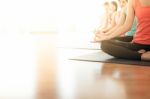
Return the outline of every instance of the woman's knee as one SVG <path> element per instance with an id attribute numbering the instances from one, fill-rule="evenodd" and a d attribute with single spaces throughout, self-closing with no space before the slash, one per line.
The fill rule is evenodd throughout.
<path id="1" fill-rule="evenodd" d="M 110 49 L 111 43 L 108 41 L 102 41 L 101 44 L 101 50 L 106 53 L 110 53 L 111 50 Z"/>
<path id="2" fill-rule="evenodd" d="M 106 41 L 102 41 L 101 44 L 101 49 L 104 51 L 106 51 L 108 48 L 110 44 L 110 41 L 108 40 L 104 40 Z"/>
<path id="3" fill-rule="evenodd" d="M 118 48 L 114 41 L 112 40 L 105 40 L 107 41 L 102 41 L 101 44 L 101 50 L 104 52 L 113 56 L 115 56 L 116 52 L 117 47 Z"/>

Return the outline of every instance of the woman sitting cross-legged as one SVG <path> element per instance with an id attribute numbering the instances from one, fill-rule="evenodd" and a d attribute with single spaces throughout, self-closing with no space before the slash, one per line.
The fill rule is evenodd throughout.
<path id="1" fill-rule="evenodd" d="M 105 32 L 101 31 L 96 33 L 96 41 L 101 42 L 101 47 L 103 51 L 115 57 L 127 59 L 136 60 L 150 61 L 150 1 L 146 0 L 129 0 L 127 8 L 128 9 L 125 23 L 119 26 L 115 29 L 111 29 L 110 31 Z M 116 37 L 125 33 L 131 29 L 133 22 L 135 17 L 137 17 L 137 25 L 138 23 L 137 29 L 132 41 L 131 42 L 127 42 L 114 39 Z"/>
<path id="2" fill-rule="evenodd" d="M 109 2 L 105 2 L 103 5 L 104 11 L 105 13 L 101 16 L 104 16 L 102 18 L 102 22 L 100 23 L 102 23 L 98 28 L 94 30 L 94 33 L 101 31 L 107 31 L 114 27 L 116 24 L 116 20 L 114 20 L 118 18 L 116 18 L 117 16 L 117 11 L 118 7 L 117 2 L 113 1 Z"/>
<path id="3" fill-rule="evenodd" d="M 110 30 L 108 31 L 111 31 L 115 29 L 118 29 L 119 26 L 124 24 L 127 16 L 127 8 L 128 0 L 118 0 L 120 9 L 117 11 L 116 23 L 117 23 L 115 27 L 114 27 Z M 114 39 L 126 42 L 131 42 L 133 39 L 133 35 L 135 34 L 137 25 L 136 18 L 135 16 L 132 26 L 132 27 L 129 31 L 123 34 L 117 36 L 120 36 L 115 38 Z"/>
<path id="4" fill-rule="evenodd" d="M 112 24 L 109 26 L 109 24 L 105 25 L 107 24 L 103 24 L 107 27 L 108 27 L 110 28 L 99 28 L 99 30 L 94 33 L 102 32 L 106 32 L 114 30 L 114 29 L 118 29 L 119 26 L 123 24 L 124 24 L 125 20 L 126 20 L 127 12 L 127 6 L 128 0 L 118 0 L 119 3 L 118 10 L 117 12 L 116 10 L 115 17 L 111 18 L 113 19 L 112 22 L 116 24 Z M 114 38 L 114 39 L 122 41 L 129 42 L 133 40 L 133 35 L 135 34 L 136 30 L 136 18 L 134 18 L 133 24 L 131 29 L 129 29 L 131 30 L 123 34 L 119 35 L 117 35 L 119 36 Z M 115 7 L 111 6 L 110 6 L 111 9 Z M 113 3 L 113 0 L 111 3 L 114 4 L 115 2 Z"/>

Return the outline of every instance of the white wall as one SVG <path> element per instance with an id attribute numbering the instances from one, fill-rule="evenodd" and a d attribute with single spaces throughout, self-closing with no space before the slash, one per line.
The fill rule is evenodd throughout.
<path id="1" fill-rule="evenodd" d="M 40 32 L 59 31 L 77 31 L 82 32 L 88 30 L 92 27 L 96 25 L 99 19 L 98 19 L 100 14 L 99 12 L 101 11 L 100 4 L 103 0 L 1 0 L 0 3 L 0 35 L 18 35 L 27 34 L 31 32 Z"/>

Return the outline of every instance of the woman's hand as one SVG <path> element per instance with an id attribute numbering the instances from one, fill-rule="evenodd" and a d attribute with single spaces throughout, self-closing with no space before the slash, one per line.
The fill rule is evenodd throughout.
<path id="1" fill-rule="evenodd" d="M 104 33 L 105 32 L 100 31 L 102 32 L 97 32 L 95 35 L 95 40 L 96 42 L 100 42 L 104 40 L 108 40 L 109 38 L 107 37 L 109 36 Z"/>

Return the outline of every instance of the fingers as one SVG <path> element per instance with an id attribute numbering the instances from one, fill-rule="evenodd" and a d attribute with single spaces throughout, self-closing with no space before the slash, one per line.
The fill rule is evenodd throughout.
<path id="1" fill-rule="evenodd" d="M 94 31 L 94 35 L 95 34 L 100 32 L 101 30 L 97 28 L 98 29 L 94 29 L 93 33 Z"/>
<path id="2" fill-rule="evenodd" d="M 95 41 L 101 41 L 102 36 L 103 37 L 102 33 L 96 33 L 95 36 Z"/>
<path id="3" fill-rule="evenodd" d="M 109 35 L 113 33 L 110 32 L 106 32 L 105 35 Z"/>
<path id="4" fill-rule="evenodd" d="M 101 32 L 100 33 L 96 33 L 95 36 L 97 37 L 101 37 L 105 36 L 105 33 Z"/>
<path id="5" fill-rule="evenodd" d="M 95 40 L 95 42 L 101 42 L 101 38 L 96 37 Z"/>
<path id="6" fill-rule="evenodd" d="M 94 41 L 99 42 L 100 42 L 104 40 L 105 40 L 106 36 L 107 36 L 104 32 L 100 31 L 97 31 L 95 34 Z"/>
<path id="7" fill-rule="evenodd" d="M 107 36 L 104 34 L 98 34 L 95 36 L 95 40 L 99 42 L 103 41 L 104 40 L 108 40 L 109 39 L 108 36 Z"/>

